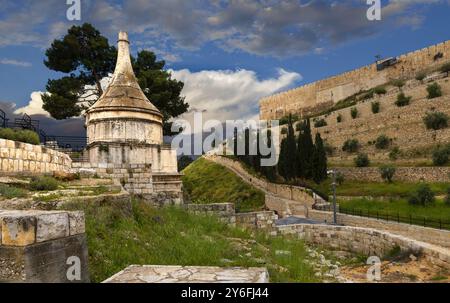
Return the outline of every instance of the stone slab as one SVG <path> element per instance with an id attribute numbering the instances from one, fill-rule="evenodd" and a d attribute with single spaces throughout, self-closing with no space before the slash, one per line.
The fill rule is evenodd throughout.
<path id="1" fill-rule="evenodd" d="M 143 266 L 133 265 L 116 274 L 102 283 L 269 283 L 269 275 L 266 268 L 240 268 L 236 267 L 232 268 L 210 267 L 180 266 L 161 266 L 151 265 Z"/>

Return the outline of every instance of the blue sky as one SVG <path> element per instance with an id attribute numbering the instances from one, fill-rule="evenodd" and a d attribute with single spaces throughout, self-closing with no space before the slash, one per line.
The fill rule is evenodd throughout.
<path id="1" fill-rule="evenodd" d="M 397 55 L 450 39 L 450 0 L 398 0 L 382 1 L 382 21 L 369 22 L 366 17 L 368 6 L 365 0 L 331 1 L 324 0 L 292 1 L 260 0 L 236 0 L 232 1 L 216 0 L 156 0 L 152 1 L 136 0 L 82 0 L 82 20 L 78 22 L 66 20 L 66 0 L 0 0 L 0 108 L 9 106 L 11 111 L 27 106 L 22 112 L 34 114 L 46 114 L 39 110 L 39 92 L 44 92 L 47 79 L 61 76 L 48 70 L 43 64 L 45 50 L 53 39 L 62 37 L 70 26 L 90 22 L 115 44 L 118 29 L 130 32 L 133 53 L 140 49 L 151 49 L 167 61 L 167 68 L 171 69 L 174 77 L 187 83 L 184 93 L 192 108 L 207 111 L 210 118 L 249 118 L 258 114 L 258 98 L 362 66 L 373 62 L 376 54 L 387 56 Z"/>

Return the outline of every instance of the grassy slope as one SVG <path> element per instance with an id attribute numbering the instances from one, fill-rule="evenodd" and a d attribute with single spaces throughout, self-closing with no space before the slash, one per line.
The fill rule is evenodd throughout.
<path id="1" fill-rule="evenodd" d="M 311 267 L 302 261 L 307 257 L 303 241 L 292 238 L 276 238 L 261 234 L 254 235 L 240 229 L 227 226 L 213 217 L 202 216 L 190 214 L 181 209 L 173 208 L 155 209 L 143 203 L 133 202 L 132 213 L 124 211 L 117 205 L 93 205 L 73 204 L 69 209 L 79 209 L 85 211 L 87 235 L 89 251 L 89 263 L 91 278 L 94 282 L 100 282 L 132 264 L 163 265 L 227 266 L 259 267 L 263 266 L 268 268 L 272 282 L 317 282 Z M 291 256 L 280 256 L 276 254 L 276 250 L 287 250 L 292 252 Z"/>
<path id="2" fill-rule="evenodd" d="M 426 218 L 432 220 L 450 222 L 450 206 L 446 205 L 442 200 L 437 200 L 435 205 L 426 207 L 420 206 L 413 206 L 408 203 L 406 199 L 394 199 L 391 201 L 381 200 L 354 199 L 349 201 L 339 201 L 341 209 L 348 211 L 357 210 L 362 210 L 364 215 L 365 215 L 364 211 L 370 210 L 371 215 L 375 215 L 377 211 L 383 214 L 389 213 L 393 217 L 399 215 L 406 218 L 405 222 L 409 221 L 407 218 L 411 216 L 418 219 L 416 224 L 423 224 L 420 218 Z M 450 229 L 450 226 L 446 227 Z"/>
<path id="3" fill-rule="evenodd" d="M 242 181 L 243 180 L 225 167 L 202 158 L 199 158 L 184 170 L 183 184 L 186 191 L 189 195 L 193 203 L 218 203 L 231 202 L 235 204 L 237 211 L 242 212 L 261 210 L 264 206 L 264 193 Z"/>
<path id="4" fill-rule="evenodd" d="M 395 182 L 394 183 L 370 182 L 344 181 L 345 182 L 337 187 L 337 196 L 367 196 L 378 197 L 382 196 L 393 197 L 407 197 L 412 193 L 416 191 L 422 183 L 417 183 Z M 427 183 L 436 195 L 445 195 L 450 185 L 450 183 Z M 319 185 L 311 185 L 325 193 L 332 194 L 331 189 L 331 181 L 328 180 Z"/>

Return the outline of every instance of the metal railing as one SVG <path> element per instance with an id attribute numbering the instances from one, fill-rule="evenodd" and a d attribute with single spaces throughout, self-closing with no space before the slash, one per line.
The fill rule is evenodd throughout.
<path id="1" fill-rule="evenodd" d="M 339 209 L 339 213 L 344 214 L 375 219 L 380 220 L 384 220 L 390 222 L 403 223 L 412 225 L 416 225 L 426 227 L 434 228 L 442 230 L 450 230 L 450 221 L 446 220 L 433 218 L 433 219 L 424 216 L 402 215 L 398 212 L 397 213 L 380 211 L 373 211 L 366 209 L 346 208 L 341 206 Z"/>
<path id="2" fill-rule="evenodd" d="M 47 135 L 45 131 L 40 128 L 40 121 L 31 118 L 29 115 L 25 114 L 20 118 L 15 118 L 14 122 L 10 122 L 4 111 L 0 109 L 0 128 L 22 129 L 34 131 L 39 135 L 40 141 L 42 146 L 56 150 L 67 154 L 77 161 L 85 161 L 86 157 L 84 151 L 88 142 L 88 137 L 68 136 L 61 136 Z"/>

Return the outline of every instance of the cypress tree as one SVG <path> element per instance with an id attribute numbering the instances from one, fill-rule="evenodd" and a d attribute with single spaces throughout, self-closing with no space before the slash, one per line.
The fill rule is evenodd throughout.
<path id="1" fill-rule="evenodd" d="M 286 178 L 288 181 L 294 179 L 296 176 L 297 159 L 298 159 L 294 128 L 293 127 L 292 117 L 291 115 L 289 116 L 288 131 L 286 147 L 287 151 L 286 152 L 286 161 L 285 168 Z"/>
<path id="2" fill-rule="evenodd" d="M 311 132 L 310 120 L 308 119 L 307 118 L 305 125 L 304 139 L 303 141 L 304 147 L 303 145 L 304 153 L 304 160 L 303 165 L 304 163 L 305 178 L 310 179 L 313 177 L 313 172 L 312 161 L 314 150 L 314 145 Z"/>
<path id="3" fill-rule="evenodd" d="M 318 133 L 317 133 L 315 138 L 315 142 L 313 159 L 312 164 L 313 162 L 313 180 L 318 184 L 320 183 L 327 178 L 327 159 L 326 152 L 325 150 L 323 141 L 320 134 Z"/>
<path id="4" fill-rule="evenodd" d="M 297 170 L 297 176 L 301 178 L 310 179 L 313 177 L 312 160 L 313 155 L 314 151 L 314 144 L 312 138 L 310 123 L 309 119 L 303 122 L 300 128 L 301 129 L 300 134 L 298 138 L 298 142 L 297 151 L 298 159 L 296 168 Z"/>
<path id="5" fill-rule="evenodd" d="M 301 178 L 305 178 L 305 158 L 303 154 L 304 148 L 303 150 L 304 142 L 304 133 L 305 123 L 301 121 L 300 126 L 300 131 L 298 137 L 297 149 L 298 159 L 297 163 L 296 172 L 297 177 Z"/>
<path id="6" fill-rule="evenodd" d="M 238 139 L 238 131 L 236 127 L 234 129 L 234 141 L 233 152 L 235 157 L 238 157 L 238 149 L 237 145 Z"/>
<path id="7" fill-rule="evenodd" d="M 287 179 L 287 177 L 285 169 L 286 163 L 287 145 L 287 138 L 285 138 L 281 141 L 280 148 L 280 152 L 278 164 L 278 174 L 284 178 Z"/>

